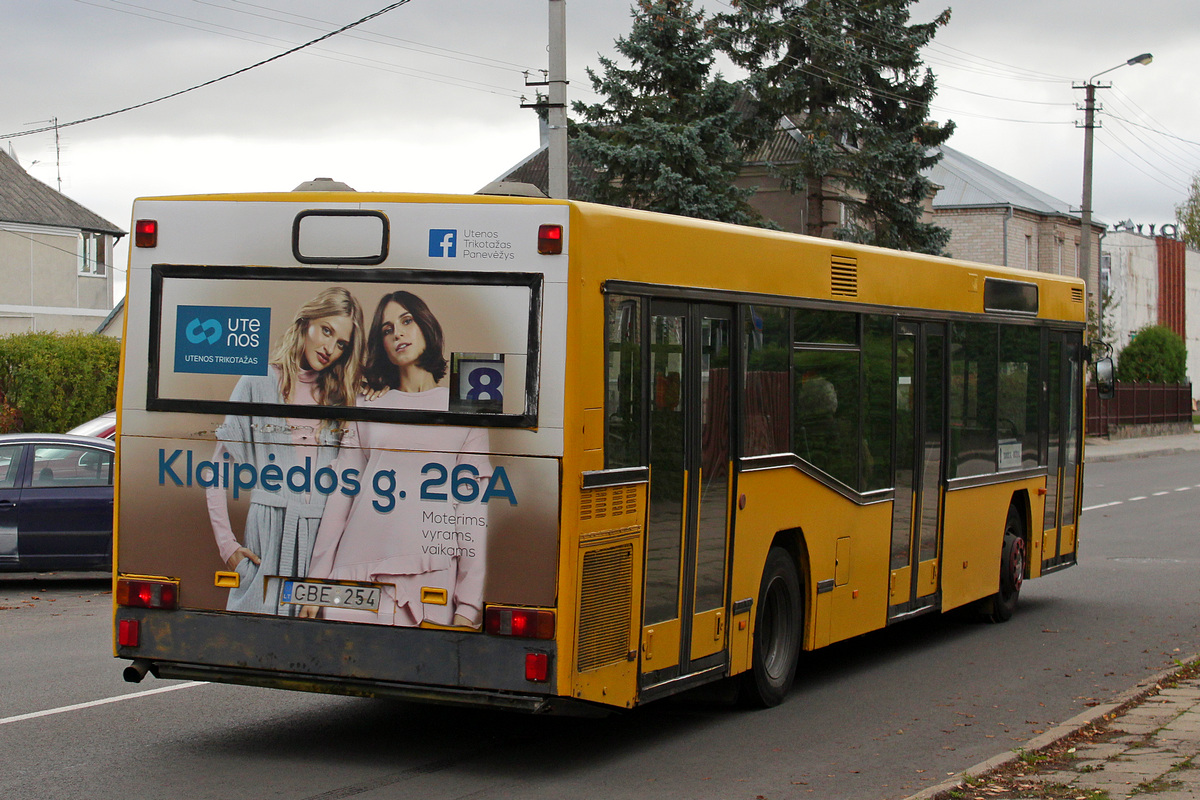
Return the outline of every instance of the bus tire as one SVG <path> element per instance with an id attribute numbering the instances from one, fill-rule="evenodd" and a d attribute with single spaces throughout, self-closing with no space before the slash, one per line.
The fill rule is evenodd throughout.
<path id="1" fill-rule="evenodd" d="M 989 621 L 996 623 L 1008 621 L 1013 615 L 1016 609 L 1025 574 L 1026 544 L 1023 517 L 1016 506 L 1012 504 L 1009 508 L 1005 525 L 1001 556 L 999 586 L 996 594 L 991 597 L 986 615 Z"/>
<path id="2" fill-rule="evenodd" d="M 801 643 L 802 619 L 802 603 L 800 583 L 795 562 L 790 553 L 782 547 L 772 547 L 767 555 L 757 603 L 751 669 L 742 676 L 740 697 L 744 705 L 762 708 L 775 706 L 782 702 L 791 687 L 795 676 Z"/>

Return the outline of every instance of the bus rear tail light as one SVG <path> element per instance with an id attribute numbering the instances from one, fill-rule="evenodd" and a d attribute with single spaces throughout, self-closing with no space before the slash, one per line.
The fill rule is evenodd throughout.
<path id="1" fill-rule="evenodd" d="M 534 682 L 547 682 L 549 677 L 549 655 L 544 652 L 527 652 L 525 660 L 525 676 L 527 681 Z"/>
<path id="2" fill-rule="evenodd" d="M 485 631 L 490 634 L 523 638 L 552 639 L 555 633 L 555 616 L 552 610 L 488 606 L 485 613 Z"/>
<path id="3" fill-rule="evenodd" d="M 555 224 L 544 224 L 539 226 L 538 237 L 538 253 L 545 255 L 556 255 L 562 253 L 563 243 L 563 226 Z"/>
<path id="4" fill-rule="evenodd" d="M 140 579 L 123 579 L 118 579 L 116 595 L 117 604 L 122 606 L 155 609 L 176 609 L 178 602 L 178 586 L 175 582 Z"/>
<path id="5" fill-rule="evenodd" d="M 137 220 L 135 224 L 135 246 L 141 248 L 151 248 L 156 247 L 157 243 L 158 226 L 156 220 L 144 220 Z"/>
<path id="6" fill-rule="evenodd" d="M 136 620 L 120 620 L 118 624 L 118 645 L 125 647 L 138 647 L 140 640 L 140 623 Z"/>

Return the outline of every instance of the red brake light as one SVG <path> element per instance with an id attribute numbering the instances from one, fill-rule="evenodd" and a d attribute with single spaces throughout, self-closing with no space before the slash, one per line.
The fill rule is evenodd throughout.
<path id="1" fill-rule="evenodd" d="M 563 245 L 563 226 L 554 224 L 544 224 L 539 226 L 538 237 L 538 254 L 550 255 L 561 254 Z"/>
<path id="2" fill-rule="evenodd" d="M 177 585 L 172 582 L 148 580 L 119 579 L 117 585 L 117 604 L 124 606 L 158 609 L 173 609 L 177 607 Z"/>
<path id="3" fill-rule="evenodd" d="M 118 624 L 118 645 L 126 647 L 138 647 L 140 639 L 140 623 L 136 620 L 120 620 Z"/>
<path id="4" fill-rule="evenodd" d="M 527 681 L 536 682 L 544 682 L 548 681 L 549 666 L 549 655 L 544 652 L 527 652 L 525 662 L 525 676 Z"/>
<path id="5" fill-rule="evenodd" d="M 555 631 L 555 619 L 553 611 L 545 609 L 514 608 L 490 606 L 485 611 L 485 631 L 490 634 L 524 638 L 553 639 Z"/>
<path id="6" fill-rule="evenodd" d="M 137 220 L 135 224 L 135 246 L 143 248 L 152 248 L 157 246 L 157 220 Z"/>

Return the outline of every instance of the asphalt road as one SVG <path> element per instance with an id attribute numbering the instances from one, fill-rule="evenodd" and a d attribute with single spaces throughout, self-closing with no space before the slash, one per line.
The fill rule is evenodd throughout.
<path id="1" fill-rule="evenodd" d="M 926 618 L 804 656 L 797 686 L 782 707 L 760 712 L 737 711 L 710 693 L 674 699 L 605 720 L 550 719 L 218 685 L 148 681 L 135 685 L 121 681 L 122 663 L 110 658 L 108 584 L 104 580 L 0 578 L 0 798 L 187 798 L 505 798 L 900 798 L 1023 742 L 1093 703 L 1104 701 L 1200 649 L 1200 534 L 1200 453 L 1088 465 L 1085 507 L 1097 507 L 1085 515 L 1080 566 L 1027 584 L 1012 622 L 988 626 L 961 615 Z"/>

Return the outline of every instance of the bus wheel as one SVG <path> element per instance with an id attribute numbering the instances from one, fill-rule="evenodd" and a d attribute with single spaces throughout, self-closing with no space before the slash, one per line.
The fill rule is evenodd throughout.
<path id="1" fill-rule="evenodd" d="M 993 622 L 1003 622 L 1009 620 L 1015 611 L 1025 574 L 1026 546 L 1024 536 L 1024 522 L 1022 516 L 1016 506 L 1010 506 L 1005 526 L 1001 557 L 999 590 L 991 599 L 988 619 Z"/>
<path id="2" fill-rule="evenodd" d="M 772 707 L 783 701 L 793 682 L 799 654 L 802 622 L 800 583 L 795 564 L 789 552 L 782 547 L 771 547 L 766 561 L 757 604 L 751 670 L 742 676 L 741 699 L 747 705 L 758 707 Z"/>

